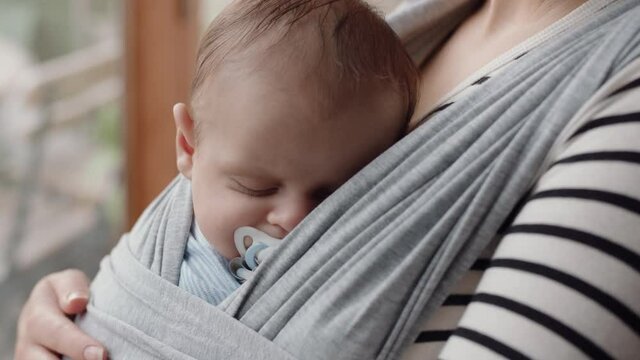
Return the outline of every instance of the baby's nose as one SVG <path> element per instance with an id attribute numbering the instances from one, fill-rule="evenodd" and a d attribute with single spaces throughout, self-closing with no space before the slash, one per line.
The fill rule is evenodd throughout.
<path id="1" fill-rule="evenodd" d="M 270 224 L 275 225 L 283 229 L 286 235 L 291 231 L 314 209 L 317 204 L 313 201 L 304 197 L 300 197 L 298 198 L 292 199 L 285 201 L 274 208 L 270 213 L 267 220 Z"/>

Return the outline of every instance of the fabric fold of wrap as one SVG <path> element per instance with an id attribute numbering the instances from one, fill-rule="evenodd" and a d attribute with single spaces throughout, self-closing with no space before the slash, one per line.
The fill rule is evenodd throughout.
<path id="1" fill-rule="evenodd" d="M 145 213 L 131 233 L 125 236 L 110 256 L 102 261 L 100 273 L 92 284 L 92 303 L 80 325 L 108 347 L 112 354 L 134 358 L 333 359 L 391 359 L 399 357 L 403 348 L 415 339 L 418 324 L 434 312 L 457 279 L 466 271 L 493 237 L 512 210 L 534 182 L 558 134 L 603 83 L 640 55 L 640 0 L 617 0 L 583 23 L 542 44 L 483 85 L 482 92 L 469 95 L 433 117 L 360 172 L 309 215 L 282 243 L 277 254 L 264 261 L 254 276 L 216 309 L 176 287 L 192 214 L 189 182 L 179 176 Z M 455 0 L 454 9 L 433 20 L 439 23 L 462 18 L 476 2 Z M 430 6 L 448 2 L 426 1 Z"/>
<path id="2" fill-rule="evenodd" d="M 274 359 L 295 359 L 289 354 L 241 323 L 205 301 L 186 292 L 156 273 L 157 270 L 170 278 L 175 273 L 157 266 L 153 272 L 140 259 L 159 252 L 165 255 L 183 252 L 174 250 L 180 242 L 171 229 L 183 229 L 184 223 L 191 223 L 191 217 L 185 215 L 190 206 L 190 184 L 184 177 L 178 177 L 172 183 L 145 213 L 131 233 L 124 236 L 109 256 L 102 260 L 99 273 L 91 284 L 92 298 L 87 314 L 78 320 L 83 329 L 106 339 L 105 343 L 109 349 L 111 358 L 154 359 Z M 155 242 L 155 247 L 145 247 L 146 243 L 136 242 L 135 236 L 144 235 L 143 239 L 152 239 L 148 233 L 140 230 L 152 228 L 148 224 L 159 224 L 160 219 L 168 220 L 167 216 L 176 220 L 171 226 L 157 226 L 154 238 L 159 239 L 161 233 L 177 245 L 169 245 L 163 250 L 160 242 Z M 170 256 L 172 262 L 162 256 L 167 267 L 173 268 L 172 263 L 180 263 L 181 258 Z M 218 338 L 228 339 L 225 341 L 211 341 Z"/>

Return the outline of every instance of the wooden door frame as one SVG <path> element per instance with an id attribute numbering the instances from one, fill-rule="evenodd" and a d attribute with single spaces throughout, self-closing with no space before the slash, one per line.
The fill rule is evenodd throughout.
<path id="1" fill-rule="evenodd" d="M 172 107 L 175 103 L 188 101 L 190 83 L 199 33 L 198 8 L 198 0 L 125 0 L 125 71 L 126 85 L 125 106 L 127 210 L 127 223 L 129 229 L 144 209 L 170 181 L 177 174 L 175 156 L 175 131 L 172 116 Z"/>

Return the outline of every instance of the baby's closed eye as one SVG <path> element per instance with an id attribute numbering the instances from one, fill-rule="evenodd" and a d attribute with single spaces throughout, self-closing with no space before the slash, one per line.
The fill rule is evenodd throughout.
<path id="1" fill-rule="evenodd" d="M 276 185 L 253 179 L 231 177 L 230 187 L 234 190 L 242 193 L 249 196 L 258 197 L 263 197 L 272 195 L 278 192 L 279 187 Z"/>

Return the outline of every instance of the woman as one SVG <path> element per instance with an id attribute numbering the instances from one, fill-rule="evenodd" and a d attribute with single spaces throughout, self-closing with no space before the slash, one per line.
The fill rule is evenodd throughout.
<path id="1" fill-rule="evenodd" d="M 582 126 L 572 129 L 563 142 L 552 150 L 551 166 L 540 177 L 526 201 L 515 209 L 503 237 L 499 236 L 456 287 L 437 313 L 424 324 L 422 333 L 405 354 L 405 358 L 469 358 L 501 356 L 511 358 L 572 358 L 588 356 L 595 358 L 631 358 L 640 351 L 640 245 L 635 234 L 640 230 L 640 172 L 638 167 L 640 128 L 640 68 L 637 59 L 605 80 L 596 95 L 579 110 Z M 436 50 L 427 48 L 428 42 L 414 36 L 408 47 L 421 66 L 422 90 L 412 128 L 466 97 L 480 97 L 484 85 L 532 51 L 577 26 L 617 1 L 596 0 L 534 1 L 490 0 L 482 1 L 441 1 L 443 7 L 469 6 L 474 8 Z M 67 354 L 73 358 L 101 358 L 99 344 L 80 332 L 63 314 L 74 314 L 83 311 L 88 297 L 87 279 L 78 272 L 69 271 L 47 276 L 36 285 L 20 319 L 16 351 L 17 359 L 54 358 L 53 352 Z M 391 20 L 402 36 L 412 36 L 429 14 L 417 20 L 415 14 L 421 3 L 432 3 L 428 0 L 407 2 Z"/>

